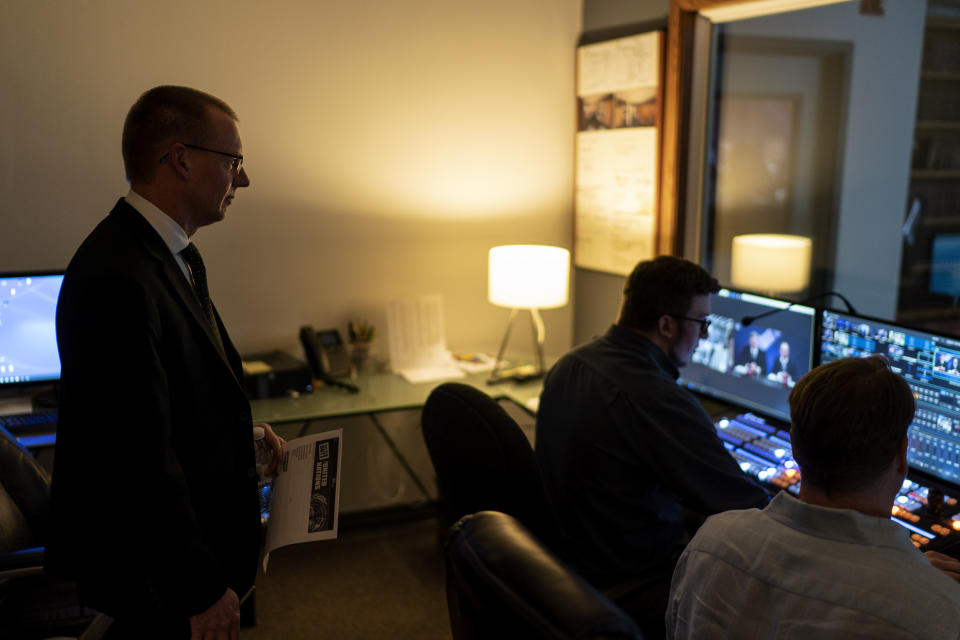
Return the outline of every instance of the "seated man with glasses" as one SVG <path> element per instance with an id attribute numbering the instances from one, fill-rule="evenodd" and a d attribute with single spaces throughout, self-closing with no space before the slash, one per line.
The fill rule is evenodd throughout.
<path id="1" fill-rule="evenodd" d="M 712 420 L 691 393 L 676 383 L 680 367 L 686 365 L 709 326 L 710 294 L 720 289 L 716 280 L 699 265 L 677 257 L 663 256 L 639 263 L 626 280 L 619 317 L 605 334 L 563 356 L 546 376 L 536 424 L 536 455 L 548 495 L 572 544 L 572 565 L 633 615 L 651 637 L 663 637 L 663 620 L 673 567 L 689 536 L 685 528 L 685 510 L 703 515 L 767 504 L 767 493 L 742 472 L 718 439 Z"/>

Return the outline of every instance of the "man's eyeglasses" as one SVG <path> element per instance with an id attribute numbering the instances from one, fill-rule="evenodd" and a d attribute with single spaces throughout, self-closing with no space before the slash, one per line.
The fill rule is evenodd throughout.
<path id="1" fill-rule="evenodd" d="M 231 170 L 238 174 L 242 169 L 244 157 L 240 155 L 224 152 L 196 145 L 188 144 L 184 143 L 184 146 L 188 148 L 209 152 L 232 158 L 232 162 L 230 166 Z"/>
<path id="2" fill-rule="evenodd" d="M 711 320 L 706 318 L 701 319 L 699 318 L 693 318 L 675 314 L 665 314 L 677 319 L 685 320 L 697 323 L 700 325 L 700 335 L 707 338 L 709 326 L 711 325 Z"/>

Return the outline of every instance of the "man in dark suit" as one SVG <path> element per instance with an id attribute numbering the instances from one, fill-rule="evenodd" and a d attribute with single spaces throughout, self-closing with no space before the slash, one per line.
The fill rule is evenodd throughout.
<path id="1" fill-rule="evenodd" d="M 238 638 L 241 597 L 252 589 L 260 547 L 260 520 L 250 406 L 243 390 L 240 358 L 208 296 L 204 266 L 189 239 L 198 228 L 222 220 L 238 188 L 249 186 L 235 114 L 222 100 L 191 88 L 164 86 L 145 92 L 128 112 L 121 142 L 130 191 L 85 239 L 68 266 L 58 302 L 57 330 L 62 368 L 62 387 L 53 485 L 54 531 L 46 549 L 48 571 L 76 579 L 83 602 L 114 617 L 108 638 Z M 276 461 L 282 456 L 283 443 L 267 425 L 265 430 Z"/>
<path id="2" fill-rule="evenodd" d="M 752 376 L 760 376 L 764 375 L 767 364 L 766 357 L 766 351 L 759 347 L 759 337 L 757 331 L 751 331 L 749 335 L 749 342 L 742 347 L 736 362 L 737 365 L 742 365 L 747 375 Z"/>
<path id="3" fill-rule="evenodd" d="M 779 356 L 774 362 L 768 377 L 773 380 L 783 383 L 792 388 L 800 376 L 800 372 L 796 362 L 790 358 L 790 347 L 788 342 L 782 341 L 779 347 Z"/>

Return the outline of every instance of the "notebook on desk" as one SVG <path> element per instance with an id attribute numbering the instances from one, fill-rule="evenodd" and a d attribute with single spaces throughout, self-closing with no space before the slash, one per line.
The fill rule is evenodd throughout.
<path id="1" fill-rule="evenodd" d="M 420 383 L 461 378 L 466 375 L 456 364 L 446 347 L 442 297 L 438 295 L 425 295 L 414 299 L 390 301 L 387 308 L 390 359 L 392 369 L 411 383 Z"/>

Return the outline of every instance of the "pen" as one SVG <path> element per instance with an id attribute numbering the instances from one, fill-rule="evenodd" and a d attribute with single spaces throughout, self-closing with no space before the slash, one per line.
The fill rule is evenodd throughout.
<path id="1" fill-rule="evenodd" d="M 247 591 L 242 597 L 239 601 L 239 606 L 242 606 L 245 602 L 252 594 L 255 588 L 255 585 L 251 585 Z"/>

